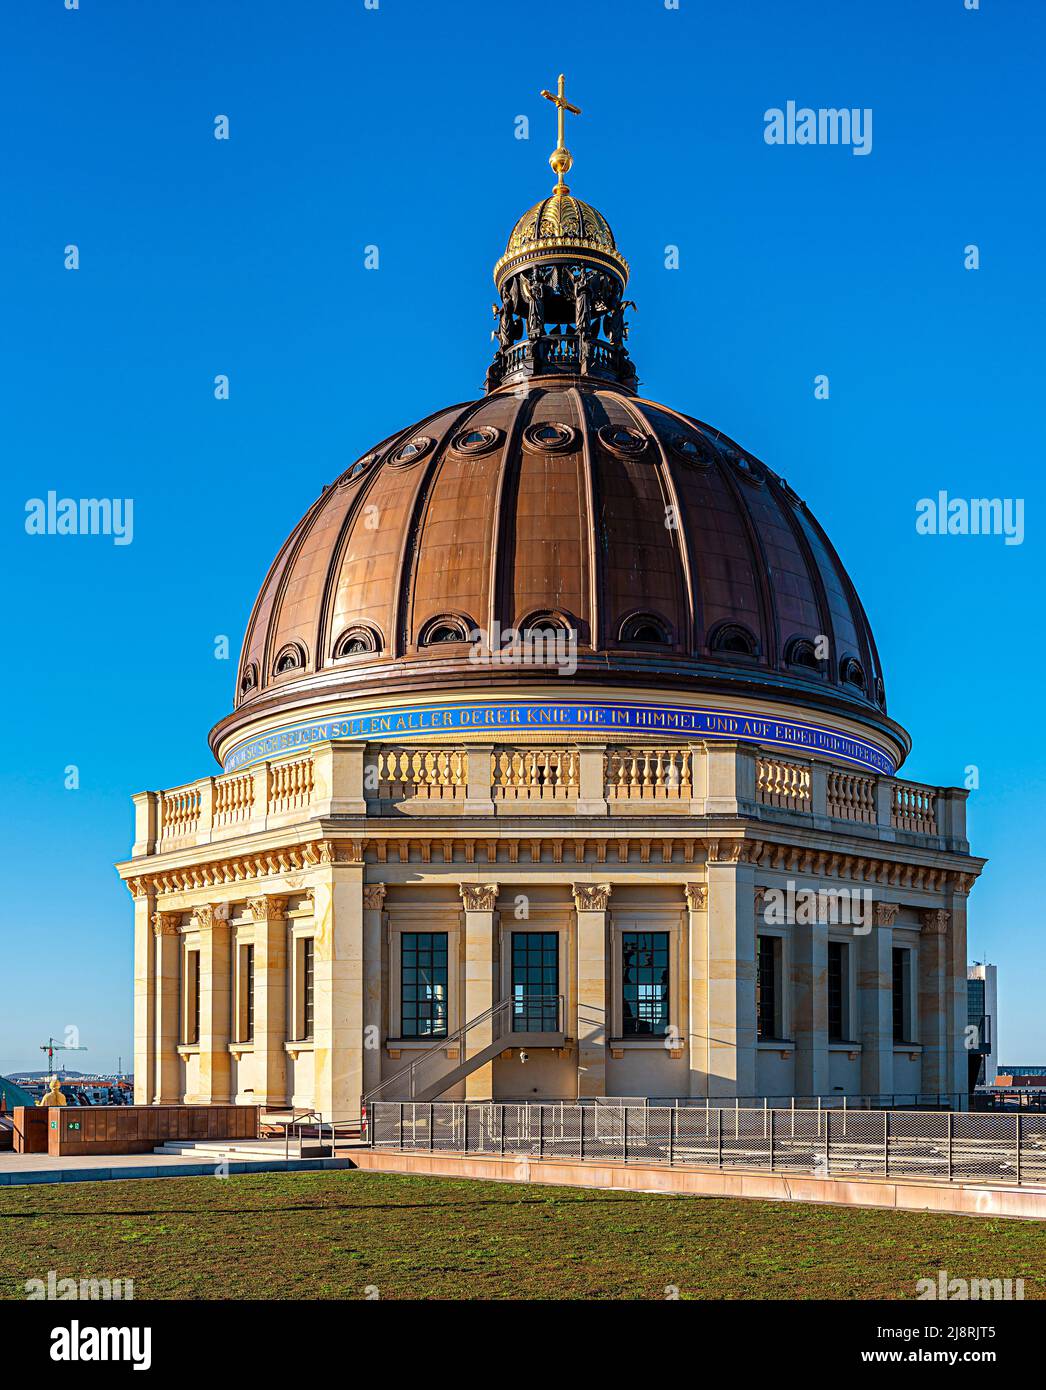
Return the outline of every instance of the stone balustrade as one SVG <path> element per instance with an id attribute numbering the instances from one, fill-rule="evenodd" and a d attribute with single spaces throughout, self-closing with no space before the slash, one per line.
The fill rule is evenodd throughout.
<path id="1" fill-rule="evenodd" d="M 610 802 L 666 802 L 689 803 L 692 797 L 691 758 L 688 749 L 668 748 L 611 748 L 605 756 L 606 795 Z"/>
<path id="2" fill-rule="evenodd" d="M 373 769 L 372 781 L 379 800 L 397 803 L 413 798 L 442 803 L 465 799 L 468 781 L 469 759 L 467 749 L 387 747 L 377 750 L 367 772 Z"/>
<path id="3" fill-rule="evenodd" d="M 455 746 L 319 743 L 306 753 L 256 764 L 251 768 L 136 797 L 135 855 L 181 849 L 331 815 L 382 817 L 405 815 L 511 816 L 516 815 L 623 816 L 654 811 L 700 817 L 729 816 L 839 830 L 842 822 L 852 834 L 886 840 L 927 841 L 930 848 L 966 849 L 965 790 L 936 788 L 810 759 L 773 755 L 750 744 L 711 741 L 660 747 L 592 744 L 545 746 L 474 743 Z"/>
<path id="4" fill-rule="evenodd" d="M 845 820 L 866 824 L 876 824 L 876 778 L 841 769 L 830 769 L 827 779 L 827 814 L 834 819 Z"/>
<path id="5" fill-rule="evenodd" d="M 757 799 L 763 804 L 801 812 L 811 811 L 811 766 L 777 759 L 759 757 L 756 764 L 756 783 Z"/>
<path id="6" fill-rule="evenodd" d="M 491 786 L 494 799 L 504 804 L 539 802 L 565 802 L 576 799 L 578 790 L 579 756 L 575 748 L 560 748 L 498 747 L 491 756 Z"/>

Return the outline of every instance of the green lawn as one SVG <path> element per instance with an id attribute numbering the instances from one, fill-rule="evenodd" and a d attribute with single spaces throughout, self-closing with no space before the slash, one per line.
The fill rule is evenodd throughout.
<path id="1" fill-rule="evenodd" d="M 1025 1298 L 1046 1297 L 1046 1224 L 731 1200 L 618 1193 L 336 1171 L 89 1183 L 0 1189 L 0 1298 L 22 1298 L 24 1280 L 56 1271 L 58 1277 L 132 1278 L 137 1298 L 363 1298 L 369 1285 L 383 1298 L 661 1299 L 675 1285 L 681 1298 L 913 1298 L 916 1280 L 946 1269 L 953 1278 L 1025 1278 Z"/>

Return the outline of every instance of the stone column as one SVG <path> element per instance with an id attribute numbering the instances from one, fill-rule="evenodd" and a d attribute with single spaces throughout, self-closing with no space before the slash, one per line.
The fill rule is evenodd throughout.
<path id="1" fill-rule="evenodd" d="M 155 897 L 153 890 L 146 880 L 139 878 L 132 881 L 130 886 L 134 897 L 134 1099 L 136 1105 L 147 1105 L 151 1101 L 154 1082 L 155 1038 L 154 937 L 152 920 Z"/>
<path id="2" fill-rule="evenodd" d="M 709 1051 L 708 1012 L 708 887 L 701 883 L 686 883 L 685 890 L 688 913 L 689 988 L 687 1037 L 689 1065 L 689 1095 L 699 1097 L 708 1096 Z"/>
<path id="3" fill-rule="evenodd" d="M 254 1102 L 272 1109 L 285 1108 L 289 1103 L 286 1043 L 288 1039 L 287 1014 L 287 899 L 281 896 L 267 895 L 248 899 L 248 908 L 254 921 Z"/>
<path id="4" fill-rule="evenodd" d="M 464 908 L 464 983 L 462 1024 L 490 1010 L 496 1001 L 495 957 L 496 907 L 499 884 L 460 884 L 459 889 Z M 490 1099 L 493 1094 L 493 1064 L 491 1060 L 479 1066 L 465 1078 L 465 1099 Z M 495 1038 L 493 1019 L 489 1020 L 468 1032 L 462 1039 L 462 1061 L 490 1048 Z M 506 1020 L 502 1026 L 503 1034 L 509 1026 Z M 470 748 L 470 779 L 472 753 Z"/>
<path id="5" fill-rule="evenodd" d="M 795 1059 L 795 1093 L 801 1097 L 827 1094 L 830 1088 L 828 1036 L 827 964 L 828 926 L 826 922 L 795 922 L 792 928 L 793 950 L 792 982 L 793 990 L 793 1034 L 796 1046 Z"/>
<path id="6" fill-rule="evenodd" d="M 858 1037 L 862 1043 L 861 1064 L 861 1090 L 865 1096 L 888 1095 L 894 1092 L 893 1063 L 893 973 L 892 965 L 893 927 L 898 911 L 898 904 L 877 902 L 875 906 L 875 924 L 868 934 L 855 937 L 857 964 Z"/>
<path id="7" fill-rule="evenodd" d="M 608 907 L 611 890 L 610 884 L 587 885 L 574 884 L 572 890 L 576 909 L 578 1084 L 578 1095 L 583 1096 L 604 1096 L 606 1092 L 606 1068 L 608 1001 L 607 997 Z"/>
<path id="8" fill-rule="evenodd" d="M 231 1100 L 231 1058 L 229 1053 L 232 973 L 231 968 L 229 911 L 227 902 L 198 906 L 194 912 L 199 932 L 200 1016 L 198 1100 L 203 1103 L 228 1104 Z"/>
<path id="9" fill-rule="evenodd" d="M 707 987 L 708 1095 L 714 1097 L 749 1097 L 756 1093 L 755 941 L 755 916 L 754 867 L 745 861 L 745 842 L 740 840 L 708 842 Z"/>
<path id="10" fill-rule="evenodd" d="M 320 843 L 320 863 L 313 876 L 315 920 L 314 949 L 314 1105 L 325 1120 L 344 1120 L 357 1117 L 363 1092 L 364 947 L 363 856 L 358 842 L 346 848 L 329 841 Z"/>
<path id="11" fill-rule="evenodd" d="M 928 909 L 921 913 L 921 930 L 919 940 L 919 1015 L 922 1052 L 921 1087 L 923 1092 L 946 1092 L 956 1089 L 965 1090 L 965 1086 L 953 1087 L 949 1064 L 949 1018 L 951 1003 L 947 977 L 947 941 L 950 913 L 943 909 Z M 965 961 L 963 979 L 965 989 Z"/>
<path id="12" fill-rule="evenodd" d="M 382 992 L 382 947 L 386 886 L 381 883 L 364 885 L 363 969 L 364 983 L 364 1021 L 363 1085 L 365 1094 L 379 1085 L 381 1078 L 383 997 Z"/>
<path id="13" fill-rule="evenodd" d="M 183 1101 L 179 1055 L 177 1049 L 180 1042 L 180 984 L 181 952 L 180 913 L 159 912 L 154 915 L 155 957 L 155 1066 L 153 1092 L 150 1098 L 152 1104 L 175 1104 Z"/>

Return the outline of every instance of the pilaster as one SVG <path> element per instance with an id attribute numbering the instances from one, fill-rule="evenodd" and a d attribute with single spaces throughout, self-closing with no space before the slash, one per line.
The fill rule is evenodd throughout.
<path id="1" fill-rule="evenodd" d="M 499 885 L 495 883 L 458 885 L 464 909 L 464 1002 L 462 1023 L 466 1023 L 491 1009 L 495 1002 L 495 942 L 498 915 L 496 909 Z M 478 1067 L 465 1078 L 465 1099 L 490 1099 L 493 1095 L 493 1064 L 491 1059 Z M 494 1040 L 494 1025 L 492 1017 L 468 1032 L 462 1039 L 462 1061 L 490 1048 Z M 472 764 L 470 751 L 470 777 Z"/>
<path id="2" fill-rule="evenodd" d="M 708 1009 L 709 1005 L 708 978 L 708 884 L 694 882 L 685 884 L 688 920 L 689 978 L 688 1022 L 689 1096 L 696 1097 L 707 1097 L 710 1063 L 709 1050 Z"/>
<path id="3" fill-rule="evenodd" d="M 966 1089 L 965 1082 L 953 1087 L 951 1079 L 955 1064 L 950 1065 L 950 1017 L 952 1010 L 952 994 L 948 982 L 948 933 L 951 913 L 943 909 L 926 909 L 921 914 L 921 930 L 919 940 L 919 1003 L 920 1037 L 922 1045 L 922 1091 L 932 1093 Z M 965 959 L 961 976 L 963 991 L 966 987 Z M 962 1051 L 962 1067 L 965 1067 L 965 1050 Z"/>
<path id="4" fill-rule="evenodd" d="M 859 1015 L 859 1038 L 862 1044 L 861 1063 L 861 1091 L 868 1096 L 892 1094 L 894 1090 L 893 1063 L 893 928 L 898 912 L 898 904 L 878 902 L 874 907 L 874 926 L 866 935 L 855 937 L 857 956 L 857 995 Z"/>
<path id="5" fill-rule="evenodd" d="M 969 1092 L 969 1051 L 967 1045 L 968 1008 L 967 991 L 967 894 L 956 890 L 950 896 L 950 917 L 946 939 L 946 960 L 950 987 L 945 1001 L 948 1012 L 948 1064 L 945 1089 L 967 1096 Z"/>
<path id="6" fill-rule="evenodd" d="M 364 968 L 364 868 L 362 854 L 356 847 L 347 851 L 327 840 L 320 846 L 321 862 L 311 878 L 314 891 L 314 1104 L 324 1119 L 345 1120 L 357 1116 L 363 1092 Z M 340 857 L 348 852 L 354 856 L 350 861 Z"/>
<path id="7" fill-rule="evenodd" d="M 155 1042 L 153 1091 L 149 1101 L 154 1104 L 173 1104 L 183 1101 L 180 1062 L 177 1050 L 180 1039 L 180 1019 L 179 1015 L 181 954 L 180 913 L 159 912 L 154 914 L 154 1008 Z"/>
<path id="8" fill-rule="evenodd" d="M 231 939 L 228 902 L 197 906 L 194 915 L 199 932 L 200 1008 L 199 1065 L 198 1101 L 205 1103 L 231 1103 L 231 1059 L 229 1051 L 231 1004 Z"/>
<path id="9" fill-rule="evenodd" d="M 707 1094 L 713 1097 L 747 1097 L 755 1094 L 756 1080 L 755 951 L 755 920 L 754 867 L 743 860 L 744 841 L 728 841 L 709 844 L 707 935 L 707 1020 L 705 1024 L 708 1057 Z"/>
<path id="10" fill-rule="evenodd" d="M 382 953 L 383 927 L 386 920 L 384 909 L 386 886 L 380 882 L 363 886 L 363 950 L 364 1016 L 363 1089 L 365 1094 L 377 1087 L 381 1079 L 382 1009 Z"/>
<path id="11" fill-rule="evenodd" d="M 605 1096 L 606 1090 L 607 1017 L 608 905 L 612 887 L 605 883 L 594 885 L 573 884 L 572 891 L 576 910 L 577 992 L 578 1092 L 579 1096 Z"/>
<path id="12" fill-rule="evenodd" d="M 248 899 L 248 908 L 255 924 L 254 939 L 254 1101 L 270 1108 L 281 1108 L 289 1104 L 286 1043 L 288 1037 L 287 1018 L 288 981 L 287 928 L 287 899 L 281 896 L 265 895 Z"/>
<path id="13" fill-rule="evenodd" d="M 155 1051 L 155 994 L 154 971 L 155 944 L 152 920 L 155 898 L 154 892 L 144 879 L 135 879 L 131 885 L 134 896 L 134 1098 L 136 1105 L 149 1105 L 154 1081 Z"/>
<path id="14" fill-rule="evenodd" d="M 793 990 L 792 1020 L 795 1045 L 795 1093 L 801 1096 L 825 1095 L 830 1089 L 827 986 L 828 928 L 827 921 L 809 921 L 804 919 L 793 924 L 792 982 Z"/>

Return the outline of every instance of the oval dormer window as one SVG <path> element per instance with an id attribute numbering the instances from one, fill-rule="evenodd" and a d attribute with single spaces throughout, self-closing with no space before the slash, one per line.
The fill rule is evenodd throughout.
<path id="1" fill-rule="evenodd" d="M 396 466 L 406 466 L 417 462 L 432 449 L 434 442 L 431 437 L 424 435 L 417 435 L 412 438 L 395 452 L 390 459 L 390 463 Z"/>

